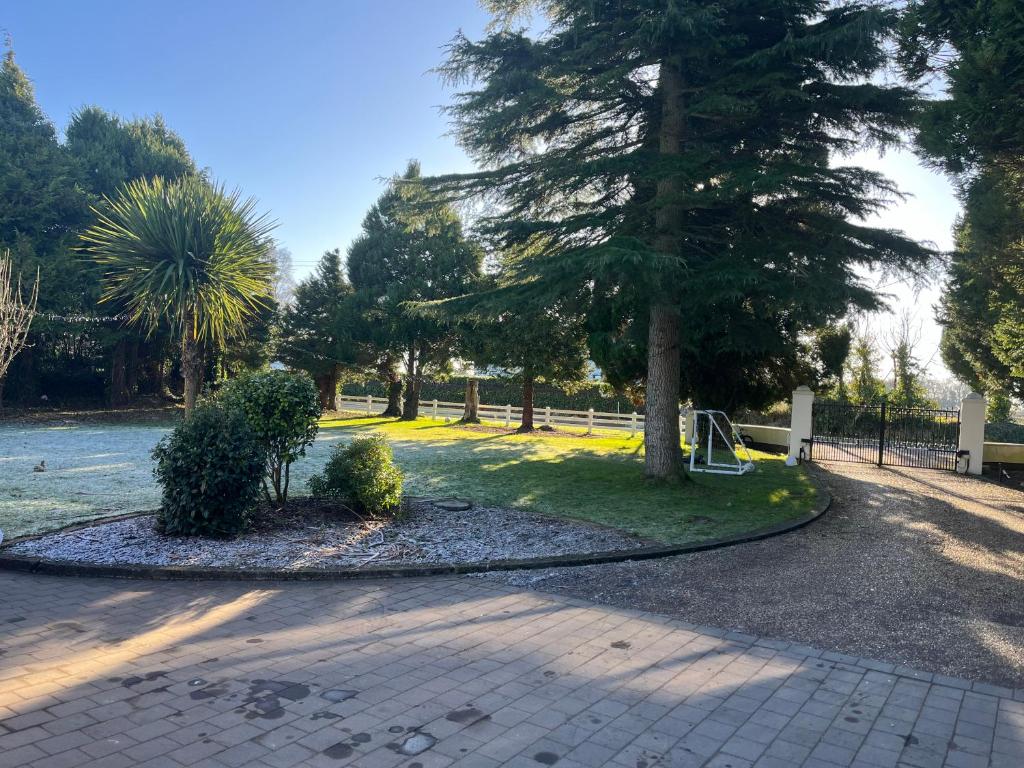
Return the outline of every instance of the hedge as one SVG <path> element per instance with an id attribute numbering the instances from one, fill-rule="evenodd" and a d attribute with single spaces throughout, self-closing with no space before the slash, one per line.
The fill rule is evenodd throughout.
<path id="1" fill-rule="evenodd" d="M 630 413 L 635 410 L 643 414 L 643 407 L 636 408 L 626 397 L 604 394 L 609 391 L 596 382 L 589 382 L 572 395 L 550 384 L 536 383 L 534 389 L 534 403 L 537 410 L 547 406 L 555 409 L 584 410 L 592 408 L 596 411 Z M 480 402 L 486 405 L 520 405 L 522 398 L 522 383 L 510 379 L 492 378 L 481 378 L 479 386 Z M 424 380 L 421 391 L 421 402 L 429 402 L 434 399 L 450 402 L 463 402 L 465 395 L 465 378 L 453 378 L 445 380 Z M 377 397 L 386 397 L 386 388 L 383 382 L 371 380 L 364 383 L 347 382 L 342 385 L 342 394 L 346 396 L 363 397 L 370 395 Z"/>

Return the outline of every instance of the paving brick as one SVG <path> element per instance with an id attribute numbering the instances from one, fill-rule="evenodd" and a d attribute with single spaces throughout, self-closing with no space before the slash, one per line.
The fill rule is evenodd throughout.
<path id="1" fill-rule="evenodd" d="M 424 768 L 537 768 L 542 751 L 558 757 L 557 768 L 636 768 L 638 763 L 697 768 L 832 768 L 845 765 L 926 768 L 944 760 L 953 767 L 1024 765 L 1024 703 L 1011 691 L 857 658 L 629 611 L 605 608 L 580 600 L 526 593 L 467 578 L 335 585 L 281 584 L 270 589 L 246 584 L 135 584 L 0 574 L 0 587 L 26 629 L 13 625 L 0 668 L 0 763 L 35 768 L 185 768 L 292 768 L 296 766 L 387 768 L 418 763 Z M 400 755 L 395 747 L 418 733 L 438 740 L 418 755 Z M 68 636 L 63 621 L 103 630 L 74 635 L 74 665 L 66 663 Z M 352 690 L 356 695 L 337 702 L 323 697 L 331 690 Z M 629 649 L 611 648 L 619 640 L 631 643 Z"/>

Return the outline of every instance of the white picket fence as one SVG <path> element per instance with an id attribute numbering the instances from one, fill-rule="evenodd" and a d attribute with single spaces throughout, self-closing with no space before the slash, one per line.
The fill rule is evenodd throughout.
<path id="1" fill-rule="evenodd" d="M 597 411 L 591 409 L 584 411 L 536 407 L 533 420 L 537 426 L 562 426 L 584 428 L 590 434 L 595 429 L 609 429 L 629 432 L 632 437 L 644 430 L 644 416 L 636 413 L 623 414 Z M 522 408 L 510 405 L 490 405 L 480 404 L 478 411 L 479 417 L 484 420 L 502 423 L 507 428 L 521 420 Z M 450 418 L 455 419 L 461 418 L 464 412 L 464 403 L 433 400 L 422 400 L 420 404 L 420 414 L 436 419 Z M 342 410 L 371 414 L 387 406 L 387 398 L 368 396 L 362 397 L 342 396 L 338 398 Z"/>

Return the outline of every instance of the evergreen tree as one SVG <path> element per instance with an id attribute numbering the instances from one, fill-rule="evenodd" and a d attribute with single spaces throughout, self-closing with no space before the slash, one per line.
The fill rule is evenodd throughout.
<path id="1" fill-rule="evenodd" d="M 466 351 L 477 366 L 492 366 L 500 368 L 510 377 L 520 382 L 522 387 L 520 432 L 534 431 L 534 386 L 539 381 L 549 383 L 569 392 L 586 378 L 588 355 L 582 318 L 574 316 L 563 307 L 556 306 L 533 312 L 504 312 L 469 325 Z"/>
<path id="2" fill-rule="evenodd" d="M 295 290 L 293 303 L 284 310 L 280 331 L 279 358 L 291 367 L 308 372 L 317 384 L 324 410 L 336 410 L 339 381 L 345 366 L 355 362 L 351 328 L 348 324 L 353 292 L 343 272 L 340 250 L 336 249 L 324 253 L 313 275 L 300 282 Z"/>
<path id="3" fill-rule="evenodd" d="M 73 255 L 71 248 L 76 231 L 88 220 L 88 199 L 76 183 L 74 167 L 65 148 L 58 143 L 55 129 L 38 106 L 31 83 L 16 63 L 13 51 L 7 50 L 0 68 L 0 252 L 10 252 L 14 273 L 40 275 L 38 311 L 25 351 L 16 359 L 9 378 L 9 392 L 14 396 L 33 397 L 41 355 L 47 353 L 53 340 L 66 329 L 49 319 L 48 314 L 76 314 L 90 310 L 94 283 L 85 264 Z"/>
<path id="4" fill-rule="evenodd" d="M 928 102 L 921 115 L 917 143 L 923 158 L 947 172 L 958 188 L 964 210 L 956 229 L 956 243 L 938 318 L 944 329 L 941 349 L 945 363 L 959 378 L 979 391 L 1005 392 L 1024 399 L 1024 268 L 1024 67 L 1024 19 L 1019 0 L 909 0 L 904 17 L 900 59 L 910 77 L 938 78 L 944 87 L 941 97 Z"/>
<path id="5" fill-rule="evenodd" d="M 873 4 L 819 0 L 727 0 L 681 3 L 658 0 L 552 0 L 540 3 L 550 24 L 539 36 L 513 27 L 515 14 L 533 2 L 491 0 L 501 24 L 478 43 L 458 35 L 442 73 L 464 88 L 450 109 L 461 143 L 484 170 L 434 179 L 433 187 L 457 196 L 486 198 L 491 204 L 479 223 L 481 232 L 506 247 L 544 238 L 547 247 L 517 266 L 520 289 L 541 306 L 582 286 L 594 287 L 596 312 L 609 320 L 593 349 L 614 353 L 595 362 L 628 378 L 630 361 L 643 355 L 646 398 L 645 463 L 648 476 L 673 478 L 682 467 L 677 408 L 685 394 L 716 402 L 754 400 L 776 390 L 796 366 L 803 331 L 840 318 L 852 307 L 876 308 L 879 299 L 856 279 L 854 269 L 882 265 L 900 269 L 925 262 L 928 252 L 897 233 L 856 223 L 879 209 L 895 190 L 884 176 L 830 160 L 869 142 L 886 147 L 899 141 L 915 110 L 914 92 L 870 80 L 886 60 L 885 42 L 896 24 L 895 13 Z"/>
<path id="6" fill-rule="evenodd" d="M 349 279 L 355 290 L 357 304 L 365 309 L 362 341 L 376 350 L 381 369 L 393 372 L 395 360 L 401 360 L 407 373 L 402 419 L 417 419 L 421 384 L 426 374 L 445 370 L 458 349 L 459 335 L 452 323 L 411 310 L 411 304 L 438 301 L 468 293 L 481 273 L 482 250 L 464 236 L 460 219 L 452 208 L 440 202 L 421 184 L 419 163 L 412 161 L 402 176 L 394 179 L 363 220 L 362 232 L 349 248 L 347 263 Z"/>
<path id="7" fill-rule="evenodd" d="M 78 167 L 79 176 L 84 187 L 98 197 L 114 195 L 125 182 L 139 178 L 151 179 L 158 175 L 168 180 L 198 173 L 197 169 L 181 137 L 168 128 L 161 116 L 124 121 L 117 116 L 97 107 L 86 107 L 73 114 L 67 129 L 67 148 Z"/>
<path id="8" fill-rule="evenodd" d="M 823 388 L 838 400 L 846 400 L 847 396 L 844 374 L 851 351 L 853 337 L 849 324 L 843 323 L 821 328 L 814 336 L 814 352 L 817 362 L 817 385 L 819 389 Z"/>
<path id="9" fill-rule="evenodd" d="M 861 332 L 854 339 L 849 363 L 850 369 L 849 400 L 855 404 L 866 405 L 878 403 L 885 397 L 886 391 L 885 385 L 878 372 L 879 358 L 872 339 L 866 332 Z"/>

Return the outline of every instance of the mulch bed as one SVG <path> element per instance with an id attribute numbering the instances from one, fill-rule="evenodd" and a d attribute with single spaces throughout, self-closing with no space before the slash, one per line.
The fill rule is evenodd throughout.
<path id="1" fill-rule="evenodd" d="M 499 507 L 473 506 L 466 510 L 445 510 L 428 500 L 409 500 L 396 518 L 369 518 L 342 502 L 332 500 L 294 499 L 282 510 L 264 504 L 255 515 L 251 529 L 239 537 L 223 540 L 162 535 L 157 531 L 155 515 L 149 514 L 90 525 L 13 543 L 4 552 L 61 561 L 97 564 L 222 567 L 227 568 L 270 568 L 278 570 L 356 568 L 364 566 L 467 563 L 609 551 L 641 547 L 653 543 L 614 529 L 578 521 L 566 520 Z"/>

